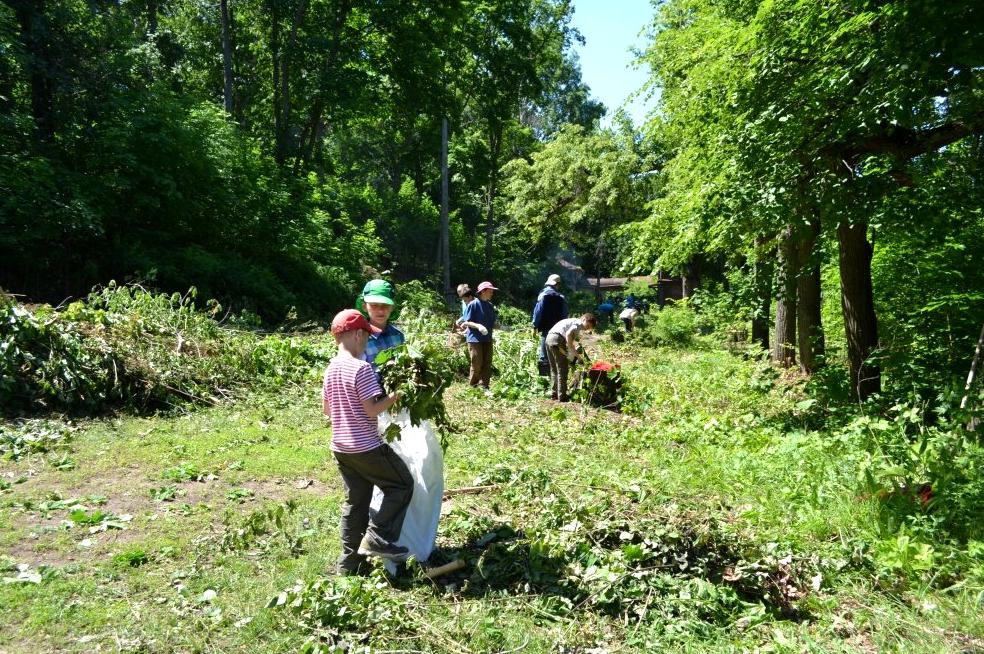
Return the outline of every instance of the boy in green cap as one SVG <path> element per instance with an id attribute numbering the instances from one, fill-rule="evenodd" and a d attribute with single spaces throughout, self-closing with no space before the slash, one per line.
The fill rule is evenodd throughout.
<path id="1" fill-rule="evenodd" d="M 379 372 L 375 361 L 376 357 L 381 351 L 401 345 L 405 342 L 405 335 L 389 321 L 398 315 L 395 299 L 395 290 L 390 282 L 380 279 L 368 281 L 361 293 L 356 299 L 356 308 L 362 313 L 368 317 L 370 324 L 381 331 L 370 337 L 363 355 L 363 359 L 371 364 L 374 371 Z"/>

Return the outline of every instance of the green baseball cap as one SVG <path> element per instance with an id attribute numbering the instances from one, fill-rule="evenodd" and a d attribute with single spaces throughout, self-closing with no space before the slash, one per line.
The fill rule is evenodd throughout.
<path id="1" fill-rule="evenodd" d="M 364 314 L 367 314 L 365 307 L 365 303 L 386 304 L 394 306 L 394 309 L 390 316 L 391 321 L 398 316 L 398 310 L 395 299 L 395 290 L 392 284 L 388 281 L 381 279 L 377 279 L 368 281 L 362 291 L 356 299 L 356 308 Z"/>

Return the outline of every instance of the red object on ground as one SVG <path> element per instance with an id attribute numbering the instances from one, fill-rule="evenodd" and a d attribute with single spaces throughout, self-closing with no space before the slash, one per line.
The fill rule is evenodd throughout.
<path id="1" fill-rule="evenodd" d="M 606 362 L 602 361 L 598 361 L 593 364 L 590 369 L 594 371 L 601 371 L 610 372 L 619 368 L 618 364 L 613 364 Z"/>

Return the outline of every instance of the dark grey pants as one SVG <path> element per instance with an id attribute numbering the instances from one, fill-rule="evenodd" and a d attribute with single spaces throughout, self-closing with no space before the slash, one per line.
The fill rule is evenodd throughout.
<path id="1" fill-rule="evenodd" d="M 364 534 L 376 542 L 394 543 L 400 536 L 406 512 L 413 493 L 413 479 L 404 462 L 386 443 L 365 453 L 351 454 L 333 452 L 344 483 L 345 499 L 342 508 L 340 526 L 342 553 L 338 561 L 339 567 L 352 572 L 366 559 L 358 553 L 358 548 Z M 370 522 L 369 511 L 374 486 L 379 487 L 383 494 L 381 505 Z"/>
<path id="2" fill-rule="evenodd" d="M 547 353 L 550 366 L 552 392 L 550 397 L 566 400 L 568 393 L 568 386 L 569 364 L 566 340 L 559 334 L 553 333 L 548 335 L 546 339 Z"/>

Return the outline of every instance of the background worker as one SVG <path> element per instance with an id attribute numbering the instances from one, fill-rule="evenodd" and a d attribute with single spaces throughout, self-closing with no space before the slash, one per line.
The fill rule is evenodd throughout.
<path id="1" fill-rule="evenodd" d="M 566 403 L 569 399 L 568 392 L 568 378 L 570 363 L 574 362 L 578 355 L 577 346 L 582 331 L 591 332 L 596 326 L 596 317 L 589 312 L 578 318 L 570 318 L 562 320 L 555 324 L 548 333 L 546 339 L 551 377 L 551 399 Z"/>
<path id="2" fill-rule="evenodd" d="M 534 328 L 540 335 L 539 359 L 538 363 L 541 373 L 549 372 L 549 366 L 546 343 L 546 336 L 550 329 L 559 321 L 568 318 L 568 306 L 566 298 L 557 289 L 561 281 L 560 275 L 550 274 L 547 279 L 543 288 L 538 296 L 533 310 L 532 321 Z"/>
<path id="3" fill-rule="evenodd" d="M 484 281 L 477 287 L 477 298 L 468 304 L 464 312 L 462 326 L 466 327 L 466 340 L 469 350 L 470 369 L 469 382 L 472 387 L 480 385 L 485 389 L 489 388 L 491 372 L 493 347 L 493 339 L 492 330 L 497 317 L 497 312 L 490 301 L 497 288 L 490 282 Z"/>
<path id="4" fill-rule="evenodd" d="M 633 302 L 633 306 L 628 306 L 620 312 L 619 317 L 622 321 L 625 327 L 626 332 L 631 332 L 634 328 L 636 319 L 640 312 L 635 307 Z"/>

